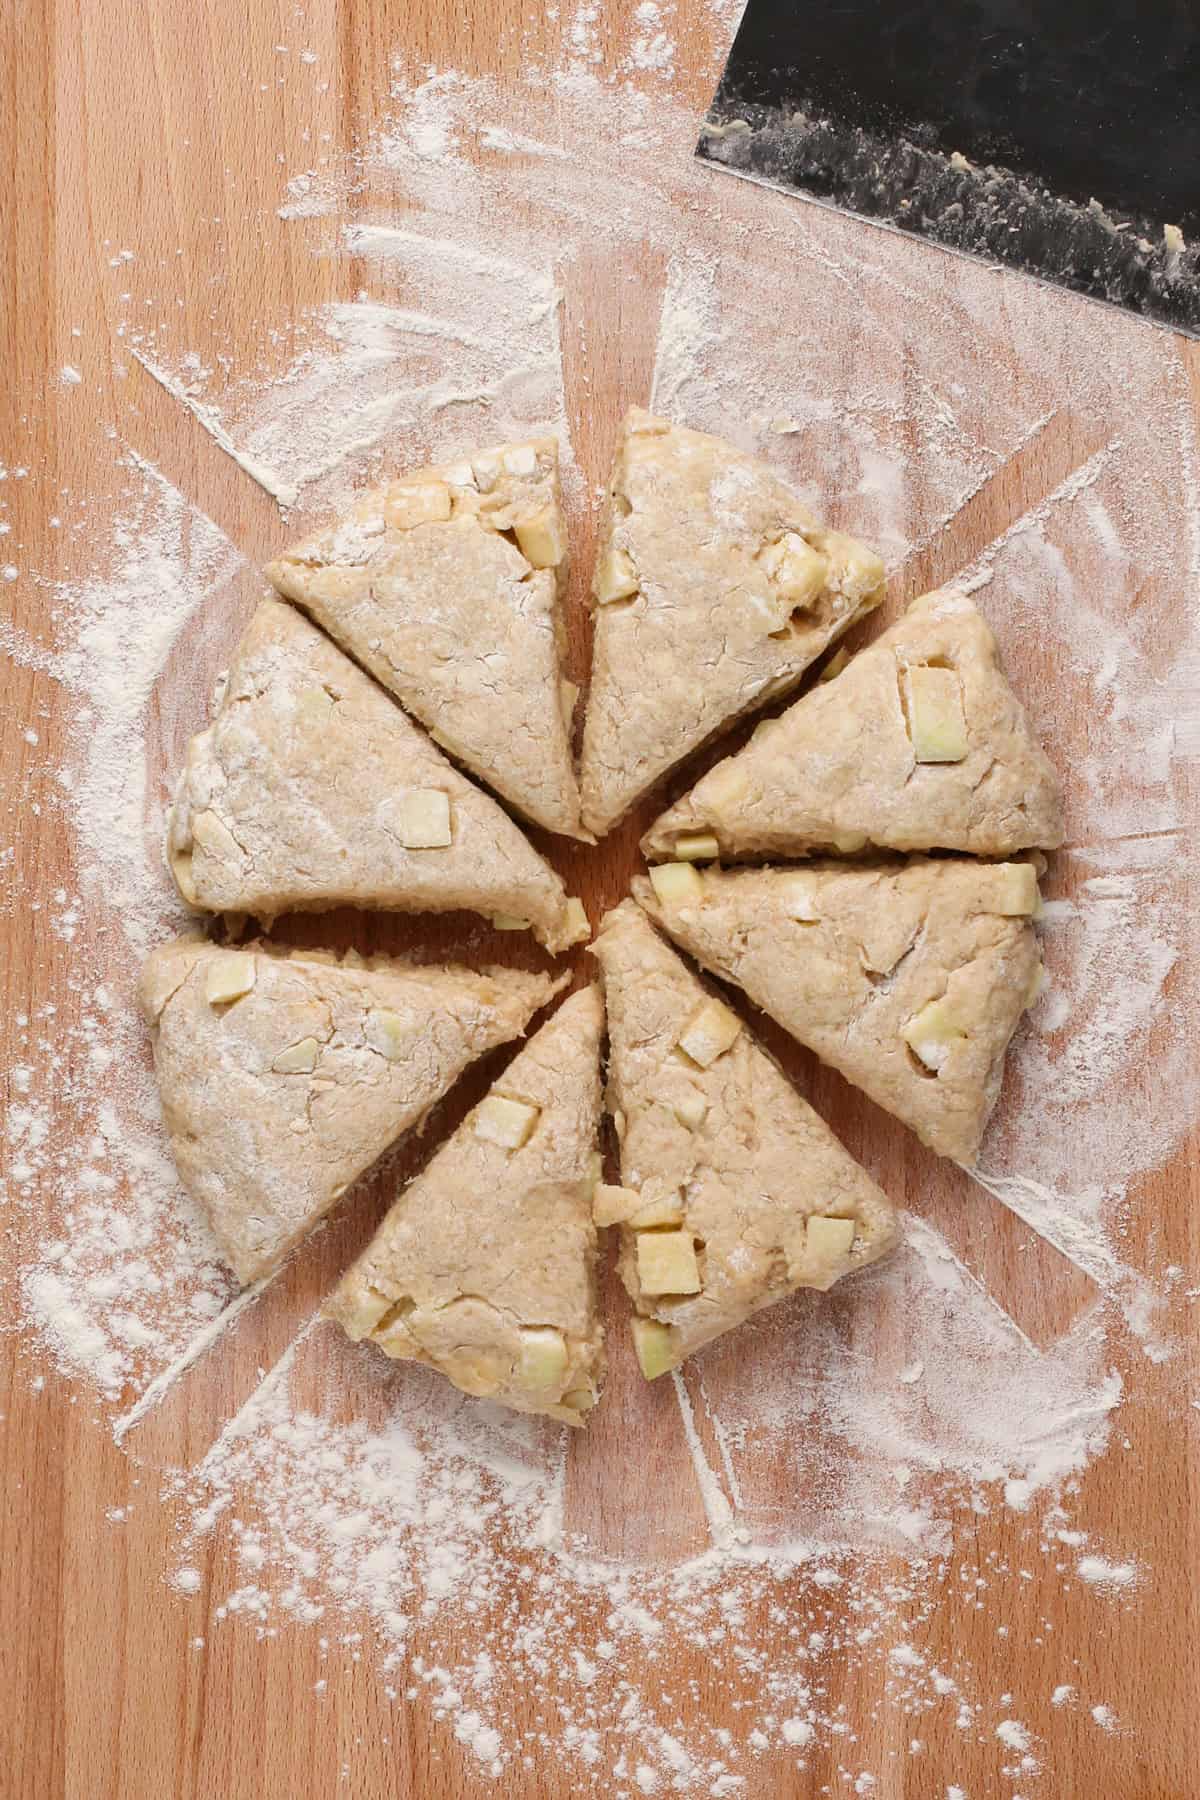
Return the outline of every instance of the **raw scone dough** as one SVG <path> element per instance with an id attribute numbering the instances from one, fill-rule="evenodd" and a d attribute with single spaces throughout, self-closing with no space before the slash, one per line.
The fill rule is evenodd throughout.
<path id="1" fill-rule="evenodd" d="M 169 827 L 167 856 L 187 903 L 206 910 L 248 913 L 268 925 L 280 913 L 348 905 L 408 911 L 467 910 L 524 921 L 547 948 L 558 951 L 588 934 L 579 902 L 569 902 L 558 877 L 499 806 L 453 767 L 426 735 L 374 682 L 294 608 L 272 597 L 261 601 L 237 650 L 213 726 L 191 740 Z"/>
<path id="2" fill-rule="evenodd" d="M 282 594 L 303 607 L 355 660 L 374 674 L 427 727 L 438 742 L 529 819 L 555 832 L 584 837 L 570 742 L 575 689 L 560 674 L 564 634 L 559 603 L 565 588 L 568 546 L 560 508 L 557 446 L 551 438 L 494 447 L 453 463 L 416 470 L 361 498 L 346 519 L 306 540 L 266 567 L 267 576 Z"/>
<path id="3" fill-rule="evenodd" d="M 916 859 L 909 864 L 866 867 L 818 863 L 803 869 L 699 870 L 687 863 L 664 864 L 634 883 L 635 896 L 678 942 L 713 972 L 734 981 L 789 1032 L 911 1128 L 931 1149 L 968 1165 L 973 1162 L 1000 1089 L 1005 1053 L 1018 1021 L 1041 987 L 1041 957 L 1031 919 L 1038 905 L 1037 870 L 1029 863 L 990 864 Z"/>
<path id="4" fill-rule="evenodd" d="M 368 1337 L 390 1356 L 430 1363 L 462 1391 L 578 1425 L 597 1399 L 602 1375 L 602 1330 L 597 1313 L 592 1198 L 599 1170 L 601 997 L 594 987 L 571 996 L 516 1057 L 488 1094 L 395 1203 L 371 1243 L 347 1273 L 325 1308 L 355 1341 Z"/>
<path id="5" fill-rule="evenodd" d="M 827 1289 L 843 1275 L 879 1259 L 897 1242 L 898 1226 L 892 1205 L 728 1008 L 714 998 L 662 939 L 631 900 L 608 913 L 591 948 L 604 970 L 610 1037 L 609 1100 L 621 1146 L 622 1187 L 597 1189 L 597 1222 L 621 1226 L 620 1273 L 636 1309 L 632 1328 L 643 1371 L 652 1379 L 755 1312 L 803 1287 Z"/>
<path id="6" fill-rule="evenodd" d="M 499 968 L 480 973 L 457 967 L 414 967 L 385 959 L 338 958 L 316 951 L 287 951 L 261 944 L 234 950 L 183 937 L 153 952 L 142 973 L 138 997 L 153 1036 L 156 1075 L 173 1154 L 184 1185 L 206 1212 L 223 1253 L 243 1284 L 270 1273 L 354 1181 L 402 1132 L 416 1124 L 475 1058 L 522 1033 L 529 1019 L 565 982 Z"/>
<path id="7" fill-rule="evenodd" d="M 993 857 L 1062 843 L 1063 825 L 1059 783 L 999 665 L 996 643 L 990 629 L 967 597 L 948 591 L 927 595 L 829 683 L 819 686 L 776 720 L 761 724 L 745 749 L 717 765 L 680 801 L 661 816 L 642 841 L 650 860 L 697 852 L 729 858 L 802 855 L 822 851 L 949 849 Z"/>
<path id="8" fill-rule="evenodd" d="M 720 440 L 634 408 L 623 423 L 593 586 L 596 614 L 593 665 L 584 734 L 581 782 L 584 822 L 600 836 L 671 767 L 737 716 L 795 685 L 811 662 L 881 597 L 883 562 L 858 541 L 821 527 L 769 469 Z"/>

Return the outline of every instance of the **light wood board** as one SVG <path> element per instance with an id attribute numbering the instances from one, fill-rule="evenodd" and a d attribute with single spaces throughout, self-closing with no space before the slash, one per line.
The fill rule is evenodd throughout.
<path id="1" fill-rule="evenodd" d="M 531 54 L 558 56 L 571 11 L 533 21 L 515 0 L 313 2 L 301 16 L 290 6 L 119 0 L 105 7 L 7 0 L 0 14 L 0 132 L 6 277 L 0 290 L 0 456 L 34 472 L 8 492 L 21 565 L 64 576 L 81 572 L 81 547 L 48 527 L 51 491 L 93 488 L 92 446 L 110 421 L 255 557 L 287 541 L 289 530 L 268 498 L 120 354 L 124 291 L 179 295 L 179 342 L 202 347 L 222 329 L 250 351 L 265 329 L 353 288 L 344 268 L 311 255 L 303 237 L 257 229 L 279 202 L 279 151 L 294 157 L 304 130 L 337 146 L 360 141 L 379 117 L 397 44 L 413 61 L 493 74 L 501 94 Z M 378 1215 L 386 1196 L 376 1182 L 348 1218 L 316 1240 L 126 1451 L 115 1447 L 86 1389 L 56 1377 L 34 1392 L 28 1348 L 6 1337 L 0 1542 L 0 1791 L 16 1800 L 206 1800 L 222 1796 L 567 1796 L 577 1780 L 552 1756 L 490 1782 L 424 1705 L 388 1704 L 367 1655 L 321 1657 L 316 1633 L 294 1628 L 262 1642 L 248 1625 L 206 1631 L 203 1651 L 192 1647 L 204 1601 L 237 1585 L 227 1540 L 211 1539 L 199 1611 L 165 1586 L 177 1522 L 158 1497 L 158 1469 L 195 1459 L 282 1351 Z M 1137 1393 L 1107 1454 L 1087 1473 L 1076 1511 L 1103 1540 L 1136 1546 L 1147 1568 L 1135 1608 L 1115 1622 L 1105 1599 L 1083 1588 L 1022 1582 L 1015 1555 L 986 1614 L 941 1607 L 920 1630 L 933 1661 L 1013 1659 L 994 1633 L 1003 1616 L 1020 1651 L 1026 1722 L 1045 1744 L 1050 1773 L 1025 1785 L 1001 1779 L 1002 1751 L 957 1731 L 951 1710 L 921 1720 L 922 1754 L 909 1756 L 894 1712 L 875 1712 L 866 1675 L 829 1669 L 830 1697 L 859 1722 L 854 1767 L 877 1771 L 876 1800 L 941 1800 L 952 1782 L 970 1796 L 1104 1793 L 1128 1800 L 1180 1800 L 1199 1791 L 1195 1651 L 1196 1473 L 1177 1408 L 1178 1368 L 1161 1377 L 1133 1352 L 1128 1371 Z M 611 1388 L 590 1432 L 572 1443 L 568 1493 L 572 1523 L 612 1550 L 667 1560 L 703 1546 L 706 1529 L 672 1394 L 643 1387 L 614 1331 Z M 876 1115 L 868 1123 L 848 1089 L 766 1034 L 852 1148 L 869 1128 L 892 1195 L 935 1218 L 995 1295 L 1039 1342 L 1057 1333 L 1091 1297 L 1087 1280 Z M 569 283 L 563 335 L 573 442 L 589 485 L 602 482 L 620 410 L 646 398 L 661 271 L 647 247 L 644 285 L 578 278 Z M 1010 461 L 903 576 L 910 594 L 967 561 L 1084 460 L 1094 439 L 1068 420 Z M 6 665 L 0 734 L 4 829 L 26 878 L 47 894 L 67 878 L 63 828 L 21 806 L 31 755 L 20 728 L 48 705 L 41 755 L 62 753 L 53 685 Z M 54 940 L 41 917 L 21 908 L 3 920 L 0 1037 L 32 995 L 77 1016 L 73 974 L 94 947 Z M 1195 1267 L 1197 1162 L 1187 1149 L 1140 1186 L 1125 1253 Z M 717 14 L 681 0 L 674 93 L 702 114 L 730 31 Z M 595 919 L 627 889 L 638 822 L 589 855 L 571 851 L 559 863 Z M 823 1750 L 802 1777 L 778 1759 L 743 1764 L 746 1797 L 850 1791 Z M 1067 1662 L 1064 1643 L 1081 1662 L 1080 1681 L 1134 1728 L 1111 1734 L 1049 1700 Z M 1019 1522 L 1002 1508 L 963 1526 L 955 1555 L 975 1567 L 1015 1545 Z M 654 1508 L 619 1507 L 605 1472 L 630 1454 L 637 1445 Z M 632 3 L 608 7 L 596 28 L 604 74 L 631 39 Z M 576 540 L 571 657 L 585 667 L 583 584 L 590 561 L 589 520 Z M 47 590 L 22 581 L 3 597 L 26 631 L 47 630 Z M 314 50 L 328 88 L 282 81 L 278 43 Z M 848 335 L 842 393 L 871 387 L 873 341 Z M 1004 286 L 1013 371 L 1020 362 L 1022 289 Z M 387 948 L 404 933 L 339 921 L 336 933 Z M 87 374 L 80 390 L 56 389 L 54 372 L 82 360 Z M 450 1124 L 476 1097 L 484 1076 L 465 1082 L 444 1117 Z M 697 1709 L 728 1703 L 705 1692 L 703 1654 L 695 1653 Z M 135 244 L 138 261 L 116 275 L 110 259 Z M 1200 352 L 1179 344 L 1200 392 Z M 130 1509 L 119 1531 L 105 1520 L 109 1509 Z M 1197 604 L 1181 579 L 1179 607 Z"/>

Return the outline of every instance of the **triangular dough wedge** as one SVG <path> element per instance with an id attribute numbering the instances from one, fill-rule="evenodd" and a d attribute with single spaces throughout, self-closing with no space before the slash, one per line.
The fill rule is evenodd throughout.
<path id="1" fill-rule="evenodd" d="M 281 912 L 349 906 L 407 911 L 469 910 L 524 920 L 547 948 L 558 951 L 587 934 L 579 902 L 568 902 L 559 878 L 500 807 L 450 764 L 424 732 L 363 672 L 295 609 L 272 597 L 262 601 L 237 649 L 214 724 L 191 740 L 169 828 L 168 857 L 180 891 L 189 904 L 207 910 L 249 913 L 267 924 Z"/>
<path id="2" fill-rule="evenodd" d="M 266 567 L 267 576 L 281 593 L 302 607 L 416 716 L 442 745 L 530 820 L 555 832 L 584 837 L 570 742 L 575 689 L 560 674 L 564 631 L 559 603 L 565 588 L 567 543 L 560 507 L 557 445 L 549 438 L 495 447 L 454 463 L 418 469 L 362 497 L 343 521 L 306 539 Z"/>
<path id="3" fill-rule="evenodd" d="M 1060 845 L 1064 833 L 1059 783 L 999 665 L 996 639 L 968 598 L 947 590 L 926 596 L 830 682 L 816 688 L 774 721 L 763 723 L 743 751 L 716 765 L 689 794 L 660 817 L 642 841 L 650 860 L 700 852 L 731 858 L 804 855 L 817 851 L 949 849 L 993 857 Z"/>
<path id="4" fill-rule="evenodd" d="M 592 948 L 604 971 L 610 1036 L 609 1099 L 620 1141 L 623 1187 L 597 1190 L 598 1221 L 621 1226 L 620 1273 L 635 1307 L 633 1331 L 643 1370 L 651 1379 L 759 1310 L 804 1287 L 826 1289 L 842 1276 L 882 1257 L 899 1239 L 893 1206 L 728 1008 L 709 993 L 630 900 L 606 915 Z"/>
<path id="5" fill-rule="evenodd" d="M 697 871 L 691 864 L 667 863 L 633 884 L 636 898 L 672 937 L 712 971 L 736 983 L 788 1031 L 909 1127 L 933 1150 L 966 1164 L 973 1163 L 1001 1084 L 1005 1052 L 1019 1020 L 1040 989 L 1042 959 L 1031 919 L 1038 905 L 1037 870 L 1029 863 L 990 864 L 922 860 L 869 868 L 823 863 L 796 870 Z"/>
<path id="6" fill-rule="evenodd" d="M 763 465 L 720 440 L 634 408 L 625 420 L 610 486 L 609 508 L 593 584 L 596 613 L 593 665 L 583 743 L 583 820 L 601 835 L 670 768 L 738 716 L 794 686 L 817 655 L 880 599 L 884 564 L 860 542 L 819 526 L 790 490 Z"/>
<path id="7" fill-rule="evenodd" d="M 243 1284 L 269 1274 L 398 1135 L 416 1124 L 476 1057 L 522 1033 L 529 1019 L 565 982 L 497 968 L 480 973 L 457 967 L 416 967 L 385 959 L 344 959 L 313 951 L 286 951 L 260 944 L 237 950 L 183 937 L 154 951 L 143 970 L 138 995 L 153 1037 L 156 1073 L 171 1146 L 183 1184 L 207 1213 L 221 1250 Z"/>
<path id="8" fill-rule="evenodd" d="M 579 1425 L 598 1397 L 603 1363 L 595 1281 L 596 1237 L 591 1208 L 599 1171 L 601 997 L 594 987 L 570 997 L 516 1057 L 483 1100 L 394 1204 L 377 1233 L 326 1304 L 326 1310 L 356 1342 L 368 1337 L 391 1357 L 429 1362 L 464 1392 Z"/>

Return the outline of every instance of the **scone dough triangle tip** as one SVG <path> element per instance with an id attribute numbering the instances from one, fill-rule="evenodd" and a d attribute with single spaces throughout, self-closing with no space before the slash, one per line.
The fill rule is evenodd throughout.
<path id="1" fill-rule="evenodd" d="M 690 863 L 662 863 L 634 882 L 634 896 L 670 936 L 710 971 L 735 983 L 790 1033 L 910 1128 L 933 1150 L 969 1166 L 974 1161 L 1001 1087 L 1006 1050 L 1021 1017 L 1040 992 L 1043 968 L 1033 918 L 1039 907 L 1037 866 L 1029 862 L 991 864 L 955 859 L 913 861 L 872 866 L 825 862 L 792 869 L 698 869 Z"/>
<path id="2" fill-rule="evenodd" d="M 716 765 L 651 827 L 641 845 L 649 860 L 702 855 L 728 859 L 786 857 L 825 852 L 952 850 L 995 858 L 1059 846 L 1064 836 L 1059 782 L 1000 666 L 994 635 L 969 598 L 948 589 L 927 595 L 828 682 L 818 686 L 778 718 L 760 725 L 746 748 Z"/>
<path id="3" fill-rule="evenodd" d="M 414 470 L 362 496 L 343 520 L 312 535 L 267 565 L 266 575 L 283 595 L 299 605 L 409 710 L 452 755 L 532 822 L 552 831 L 586 839 L 570 740 L 576 691 L 560 670 L 565 634 L 561 608 L 566 586 L 567 542 L 560 501 L 557 445 L 551 438 L 492 446 L 449 463 Z"/>
<path id="4" fill-rule="evenodd" d="M 593 1197 L 601 1167 L 597 1146 L 601 1101 L 600 1048 L 605 1013 L 598 988 L 571 995 L 519 1052 L 486 1096 L 397 1199 L 375 1236 L 326 1303 L 326 1311 L 356 1341 L 368 1339 L 392 1357 L 426 1362 L 466 1393 L 580 1426 L 596 1401 L 603 1374 L 602 1330 L 597 1309 Z"/>
<path id="5" fill-rule="evenodd" d="M 882 560 L 857 540 L 823 527 L 766 466 L 717 438 L 634 408 L 623 422 L 593 583 L 595 630 L 592 674 L 585 719 L 581 776 L 584 821 L 601 836 L 672 767 L 733 720 L 795 686 L 814 659 L 882 597 Z"/>
<path id="6" fill-rule="evenodd" d="M 270 1274 L 356 1180 L 403 1132 L 416 1125 L 473 1060 L 523 1032 L 530 1018 L 566 981 L 508 970 L 410 966 L 401 962 L 255 945 L 231 950 L 196 938 L 182 938 L 156 949 L 143 969 L 138 996 L 151 1032 L 163 1115 L 180 1178 L 207 1216 L 223 1255 L 244 1285 Z"/>
<path id="7" fill-rule="evenodd" d="M 609 1024 L 609 1102 L 620 1142 L 622 1183 L 597 1189 L 596 1221 L 621 1228 L 620 1272 L 634 1307 L 632 1330 L 642 1370 L 651 1380 L 759 1310 L 802 1288 L 829 1289 L 838 1279 L 883 1257 L 899 1239 L 897 1216 L 889 1201 L 725 1004 L 712 994 L 652 926 L 645 913 L 629 899 L 606 916 L 591 949 L 603 969 Z"/>
<path id="8" fill-rule="evenodd" d="M 499 805 L 452 765 L 420 726 L 297 609 L 272 596 L 261 601 L 234 655 L 213 724 L 190 741 L 168 829 L 168 860 L 185 901 L 203 910 L 249 914 L 266 925 L 290 910 L 320 911 L 343 905 L 415 912 L 465 909 L 530 929 L 549 950 L 561 951 L 589 932 L 580 901 L 568 899 L 558 876 Z"/>

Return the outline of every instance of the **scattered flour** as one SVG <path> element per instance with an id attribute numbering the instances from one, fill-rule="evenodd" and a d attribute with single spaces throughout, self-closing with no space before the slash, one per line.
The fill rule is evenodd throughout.
<path id="1" fill-rule="evenodd" d="M 1017 1720 L 1008 1719 L 1001 1722 L 996 1729 L 996 1736 L 1005 1746 L 1013 1750 L 1025 1752 L 1029 1749 L 1032 1741 L 1028 1729 Z"/>
<path id="2" fill-rule="evenodd" d="M 1131 1562 L 1117 1564 L 1095 1555 L 1090 1555 L 1081 1559 L 1077 1565 L 1077 1573 L 1083 1581 L 1095 1586 L 1114 1589 L 1125 1589 L 1133 1587 L 1137 1580 L 1137 1565 Z"/>

